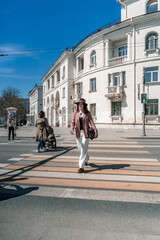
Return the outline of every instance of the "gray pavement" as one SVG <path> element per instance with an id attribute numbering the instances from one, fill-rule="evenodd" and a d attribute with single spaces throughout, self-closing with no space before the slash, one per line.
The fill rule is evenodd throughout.
<path id="1" fill-rule="evenodd" d="M 96 138 L 96 141 L 100 141 L 111 140 L 116 139 L 116 140 L 125 138 L 136 139 L 160 139 L 160 129 L 147 129 L 145 130 L 146 136 L 143 136 L 143 131 L 142 127 L 138 129 L 131 129 L 115 128 L 111 128 L 107 127 L 109 128 L 98 128 L 99 136 L 97 140 Z M 16 138 L 34 138 L 36 134 L 36 127 L 32 126 L 21 126 L 23 127 L 19 127 L 16 131 Z M 54 130 L 57 140 L 74 140 L 75 138 L 75 136 L 70 134 L 70 130 L 69 128 L 61 127 L 54 127 Z M 2 137 L 2 136 L 7 138 L 8 132 L 8 130 L 4 128 L 0 128 L 0 137 Z"/>

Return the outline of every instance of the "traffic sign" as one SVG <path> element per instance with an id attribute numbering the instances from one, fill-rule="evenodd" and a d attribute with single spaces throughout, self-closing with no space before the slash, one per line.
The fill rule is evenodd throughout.
<path id="1" fill-rule="evenodd" d="M 146 104 L 147 102 L 147 94 L 146 93 L 142 93 L 141 96 L 141 103 Z"/>

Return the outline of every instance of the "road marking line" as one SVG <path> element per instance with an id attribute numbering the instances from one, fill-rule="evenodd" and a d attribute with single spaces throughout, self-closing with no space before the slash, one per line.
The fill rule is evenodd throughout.
<path id="1" fill-rule="evenodd" d="M 89 167 L 85 168 L 85 172 L 88 173 L 83 176 L 87 178 L 90 174 L 94 177 L 96 177 L 95 174 L 100 176 L 101 174 L 118 175 L 123 177 L 123 175 L 128 175 L 126 176 L 132 175 L 137 177 L 142 176 L 149 176 L 160 177 L 160 171 L 152 171 L 140 170 L 120 169 L 114 169 L 113 165 L 111 168 L 112 169 L 107 169 L 107 167 L 103 169 L 100 167 L 93 168 Z M 77 168 L 73 167 L 67 167 L 45 166 L 41 166 L 27 165 L 29 166 L 21 165 L 8 165 L 10 166 L 6 166 L 5 169 L 10 170 L 14 170 L 21 171 L 22 173 L 26 171 L 28 172 L 31 171 L 41 171 L 47 172 L 47 174 L 50 172 L 63 172 L 64 175 L 67 172 L 69 174 L 77 173 Z M 126 166 L 123 163 L 122 168 Z M 110 165 L 107 166 L 110 168 Z M 78 174 L 74 175 L 77 176 L 77 175 Z M 113 166 L 113 170 L 112 168 Z"/>
<path id="2" fill-rule="evenodd" d="M 2 168 L 8 166 L 10 164 L 6 164 L 0 163 L 0 168 Z"/>
<path id="3" fill-rule="evenodd" d="M 24 158 L 11 158 L 6 161 L 20 161 Z"/>
<path id="4" fill-rule="evenodd" d="M 29 156 L 33 156 L 33 154 L 21 154 L 20 156 L 24 157 Z"/>
<path id="5" fill-rule="evenodd" d="M 138 151 L 130 150 L 116 150 L 108 149 L 110 150 L 102 149 L 104 150 L 100 149 L 96 149 L 92 148 L 94 149 L 89 149 L 89 153 L 90 151 L 95 152 L 103 152 L 101 151 L 105 152 L 118 153 L 130 153 L 134 154 L 132 153 L 137 154 L 149 154 L 149 152 L 144 150 L 145 151 L 137 150 Z M 69 151 L 74 152 L 76 152 L 80 150 L 78 149 L 72 149 Z"/>
<path id="6" fill-rule="evenodd" d="M 127 148 L 125 147 L 132 148 L 143 148 L 143 146 L 141 145 L 129 145 L 126 143 L 128 145 L 122 145 L 108 144 L 102 144 L 104 145 L 100 144 L 90 144 L 91 149 L 93 147 L 110 148 Z M 59 146 L 66 146 L 64 147 L 70 146 L 72 146 L 75 147 L 73 146 L 77 147 L 77 145 L 76 144 L 72 144 L 68 143 L 70 144 L 62 144 Z"/>
<path id="7" fill-rule="evenodd" d="M 107 160 L 101 160 L 97 158 L 96 160 L 90 159 L 89 163 L 92 164 L 92 163 L 99 164 L 127 164 L 131 165 L 146 166 L 160 166 L 160 162 L 157 160 L 156 162 L 150 161 L 149 160 L 145 162 L 146 161 L 139 161 L 139 162 L 135 160 L 131 161 L 132 160 L 122 160 L 120 161 L 115 159 L 115 160 L 110 161 L 106 159 Z M 73 157 L 75 158 L 67 158 L 69 159 L 65 158 L 61 159 L 62 158 L 54 158 L 50 160 L 49 161 L 49 162 L 66 163 L 78 163 L 78 157 Z M 29 158 L 26 158 L 22 160 L 29 161 L 37 161 L 48 160 L 46 159 L 32 158 L 33 157 Z"/>
<path id="8" fill-rule="evenodd" d="M 128 182 L 100 181 L 87 180 L 83 180 L 71 179 L 63 179 L 43 178 L 38 178 L 40 177 L 35 178 L 31 177 L 32 178 L 26 178 L 24 175 L 24 179 L 18 177 L 10 176 L 12 177 L 0 177 L 0 180 L 7 182 L 7 178 L 9 182 L 12 178 L 12 182 L 20 184 L 30 184 L 54 186 L 69 187 L 74 187 L 98 189 L 112 189 L 121 190 L 140 191 L 159 192 L 160 192 L 160 184 L 146 183 Z"/>
<path id="9" fill-rule="evenodd" d="M 149 161 L 159 162 L 159 160 L 152 158 L 130 158 L 126 157 L 128 158 L 123 157 L 125 158 L 119 157 L 92 157 L 90 158 L 91 162 L 93 160 L 99 161 L 100 160 L 104 160 L 108 161 L 108 160 L 112 161 L 110 160 L 115 161 L 113 160 L 118 161 L 116 160 L 121 161 L 127 161 L 125 160 L 132 161 L 144 161 L 144 162 L 148 161 L 151 162 Z M 56 160 L 57 159 L 73 159 L 77 158 L 78 160 L 79 156 L 65 156 L 65 154 L 62 158 L 62 156 L 58 156 L 54 159 Z"/>
<path id="10" fill-rule="evenodd" d="M 82 199 L 91 200 L 112 201 L 130 202 L 159 204 L 160 202 L 160 197 L 159 193 L 134 192 L 116 191 L 108 190 L 110 191 L 105 190 L 87 189 L 66 188 L 52 187 L 48 187 L 40 186 L 38 190 L 34 191 L 32 191 L 28 194 L 27 195 L 37 196 L 52 197 L 63 198 Z"/>

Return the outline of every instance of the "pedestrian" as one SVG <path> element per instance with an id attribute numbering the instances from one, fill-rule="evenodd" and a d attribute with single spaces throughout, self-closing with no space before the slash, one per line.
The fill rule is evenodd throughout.
<path id="1" fill-rule="evenodd" d="M 15 122 L 10 115 L 7 122 L 8 130 L 8 140 L 10 140 L 12 134 L 12 138 L 14 141 L 15 137 Z"/>
<path id="2" fill-rule="evenodd" d="M 88 153 L 89 139 L 89 134 L 88 134 L 90 126 L 94 129 L 95 134 L 95 138 L 99 137 L 98 136 L 98 132 L 92 117 L 90 112 L 87 107 L 87 103 L 86 103 L 85 99 L 81 98 L 77 103 L 76 101 L 77 108 L 72 118 L 70 129 L 71 134 L 74 134 L 75 131 L 75 133 L 77 145 L 80 151 L 79 164 L 78 174 L 79 173 L 83 173 L 84 171 L 84 166 L 89 164 L 88 163 L 89 157 Z"/>
<path id="3" fill-rule="evenodd" d="M 36 121 L 37 132 L 36 135 L 36 140 L 38 143 L 38 149 L 37 151 L 39 154 L 40 150 L 41 149 L 43 149 L 41 150 L 46 151 L 45 143 L 47 140 L 47 127 L 49 126 L 47 118 L 45 117 L 45 113 L 44 111 L 40 111 L 38 119 Z"/>

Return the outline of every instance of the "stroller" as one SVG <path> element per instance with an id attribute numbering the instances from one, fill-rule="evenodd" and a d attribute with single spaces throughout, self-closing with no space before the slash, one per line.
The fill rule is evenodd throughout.
<path id="1" fill-rule="evenodd" d="M 46 142 L 45 143 L 46 149 L 48 149 L 48 150 L 56 148 L 57 144 L 56 138 L 55 137 L 53 128 L 50 126 L 47 128 L 47 138 L 48 138 Z"/>

